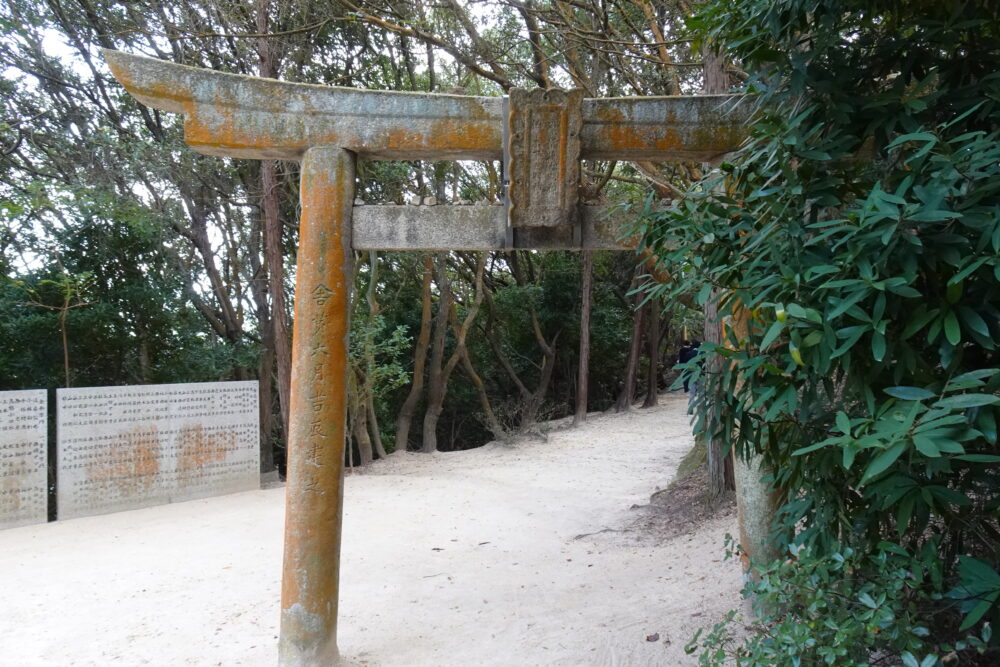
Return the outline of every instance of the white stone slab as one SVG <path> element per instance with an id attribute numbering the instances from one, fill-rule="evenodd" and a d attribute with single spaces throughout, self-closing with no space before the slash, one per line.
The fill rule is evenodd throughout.
<path id="1" fill-rule="evenodd" d="M 47 390 L 0 391 L 0 529 L 43 522 L 47 522 Z"/>
<path id="2" fill-rule="evenodd" d="M 259 488 L 258 382 L 249 381 L 63 389 L 57 390 L 57 510 L 59 519 L 106 513 Z"/>

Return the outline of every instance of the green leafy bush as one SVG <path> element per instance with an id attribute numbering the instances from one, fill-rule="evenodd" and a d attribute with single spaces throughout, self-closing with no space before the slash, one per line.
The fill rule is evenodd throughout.
<path id="1" fill-rule="evenodd" d="M 984 0 L 940 3 L 862 0 L 722 0 L 707 2 L 694 24 L 704 38 L 725 51 L 749 75 L 743 104 L 756 105 L 749 143 L 670 211 L 651 215 L 642 224 L 646 245 L 682 273 L 674 284 L 654 287 L 660 293 L 694 292 L 703 303 L 717 294 L 720 316 L 747 326 L 729 326 L 723 345 L 702 345 L 725 363 L 704 365 L 695 428 L 720 439 L 743 456 L 759 455 L 784 499 L 775 539 L 820 561 L 839 553 L 877 554 L 877 544 L 890 539 L 924 572 L 914 584 L 925 597 L 953 586 L 951 598 L 934 599 L 935 616 L 925 618 L 935 646 L 998 616 L 1000 545 L 1000 450 L 997 443 L 1000 391 L 1000 78 L 1000 6 Z M 897 581 L 893 572 L 866 557 L 858 565 L 867 581 Z M 966 621 L 954 621 L 953 599 L 960 599 Z"/>
<path id="2" fill-rule="evenodd" d="M 938 605 L 927 584 L 928 569 L 898 546 L 885 542 L 869 555 L 847 547 L 824 555 L 814 555 L 808 547 L 792 559 L 763 568 L 743 592 L 752 598 L 755 615 L 745 641 L 737 628 L 738 615 L 734 611 L 702 638 L 701 633 L 686 647 L 687 653 L 698 653 L 701 665 L 837 665 L 866 666 L 876 661 L 918 667 L 930 667 L 962 651 L 984 653 L 992 634 L 990 625 L 984 625 L 980 636 L 971 636 L 952 645 L 935 644 L 924 622 Z"/>

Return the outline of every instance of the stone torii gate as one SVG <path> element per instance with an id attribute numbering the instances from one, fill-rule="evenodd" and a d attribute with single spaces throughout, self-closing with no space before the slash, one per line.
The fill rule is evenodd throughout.
<path id="1" fill-rule="evenodd" d="M 301 220 L 296 281 L 279 661 L 284 666 L 336 664 L 338 657 L 336 638 L 343 489 L 349 313 L 353 251 L 368 249 L 627 249 L 630 244 L 619 240 L 618 225 L 604 207 L 584 206 L 579 202 L 580 159 L 712 161 L 738 147 L 746 134 L 746 113 L 726 96 L 583 98 L 582 91 L 553 89 L 513 90 L 505 98 L 375 91 L 290 83 L 194 68 L 108 50 L 103 53 L 115 77 L 144 105 L 184 115 L 185 142 L 204 155 L 301 161 Z M 355 206 L 355 165 L 358 158 L 401 160 L 503 160 L 507 183 L 503 206 Z"/>

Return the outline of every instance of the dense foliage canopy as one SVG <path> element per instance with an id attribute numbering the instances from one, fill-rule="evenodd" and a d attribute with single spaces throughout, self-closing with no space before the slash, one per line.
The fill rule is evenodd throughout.
<path id="1" fill-rule="evenodd" d="M 685 263 L 685 277 L 673 290 L 698 290 L 703 302 L 717 295 L 727 334 L 723 344 L 708 349 L 725 362 L 705 367 L 697 427 L 763 465 L 783 503 L 775 537 L 782 558 L 798 557 L 798 565 L 776 565 L 754 588 L 791 627 L 757 636 L 741 654 L 746 664 L 867 664 L 873 656 L 929 665 L 970 644 L 961 637 L 1000 619 L 1000 451 L 996 426 L 1000 415 L 1000 134 L 1000 9 L 986 0 L 932 2 L 867 0 L 729 0 L 706 3 L 693 23 L 703 36 L 752 74 L 746 88 L 757 114 L 748 146 L 691 190 L 681 206 L 646 223 L 647 242 L 669 260 Z"/>

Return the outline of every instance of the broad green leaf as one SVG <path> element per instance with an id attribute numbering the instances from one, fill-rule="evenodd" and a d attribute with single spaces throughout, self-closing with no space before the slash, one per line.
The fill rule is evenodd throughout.
<path id="1" fill-rule="evenodd" d="M 907 298 L 918 298 L 922 296 L 922 293 L 910 286 L 906 285 L 901 285 L 888 288 L 891 292 Z"/>
<path id="2" fill-rule="evenodd" d="M 881 333 L 877 332 L 873 335 L 871 345 L 872 349 L 872 353 L 874 360 L 879 362 L 883 360 L 886 350 L 886 337 Z"/>
<path id="3" fill-rule="evenodd" d="M 783 323 L 779 321 L 775 321 L 768 330 L 763 339 L 760 346 L 760 351 L 765 351 L 780 334 L 784 327 Z"/>
<path id="4" fill-rule="evenodd" d="M 976 426 L 983 434 L 987 441 L 993 444 L 997 443 L 997 424 L 993 409 L 982 409 L 978 411 L 976 419 Z"/>
<path id="5" fill-rule="evenodd" d="M 967 328 L 985 337 L 990 337 L 990 330 L 985 320 L 975 311 L 967 306 L 959 306 L 957 309 L 962 321 Z"/>
<path id="6" fill-rule="evenodd" d="M 930 322 L 936 318 L 939 312 L 937 308 L 922 312 L 919 308 L 907 324 L 902 334 L 903 339 L 909 338 L 918 331 L 926 326 Z"/>
<path id="7" fill-rule="evenodd" d="M 961 454 L 953 457 L 954 459 L 978 463 L 1000 463 L 1000 456 L 983 454 Z"/>
<path id="8" fill-rule="evenodd" d="M 892 445 L 878 455 L 871 461 L 866 469 L 861 482 L 862 484 L 888 469 L 900 456 L 907 448 L 905 442 L 899 442 Z"/>
<path id="9" fill-rule="evenodd" d="M 918 495 L 915 491 L 904 497 L 897 506 L 896 511 L 897 530 L 900 535 L 904 534 L 910 523 L 916 500 Z"/>
<path id="10" fill-rule="evenodd" d="M 696 298 L 696 302 L 700 305 L 704 305 L 709 299 L 711 295 L 712 288 L 712 284 L 705 284 L 699 291 Z"/>
<path id="11" fill-rule="evenodd" d="M 920 212 L 913 215 L 907 216 L 910 221 L 919 222 L 938 222 L 961 217 L 961 213 L 939 209 L 935 210 L 923 209 Z"/>
<path id="12" fill-rule="evenodd" d="M 831 299 L 831 303 L 836 303 L 833 309 L 827 315 L 827 320 L 833 320 L 845 312 L 851 307 L 867 296 L 871 289 L 864 288 L 854 292 L 849 296 L 841 300 Z"/>
<path id="13" fill-rule="evenodd" d="M 899 399 L 909 401 L 920 401 L 936 397 L 935 393 L 923 388 L 910 386 L 895 386 L 884 389 L 884 393 Z"/>
<path id="14" fill-rule="evenodd" d="M 985 380 L 997 374 L 1000 370 L 1000 369 L 990 368 L 980 369 L 967 372 L 957 376 L 951 379 L 948 384 L 947 387 L 975 380 Z"/>
<path id="15" fill-rule="evenodd" d="M 791 453 L 792 456 L 800 456 L 836 443 L 840 442 L 841 438 L 830 438 L 820 442 L 797 449 Z"/>
<path id="16" fill-rule="evenodd" d="M 990 609 L 998 598 L 998 594 L 993 594 L 987 596 L 976 605 L 966 616 L 959 628 L 960 632 L 967 630 L 976 624 Z"/>
<path id="17" fill-rule="evenodd" d="M 835 359 L 850 351 L 864 333 L 864 327 L 858 327 L 858 329 L 851 334 L 831 355 L 831 359 Z"/>
<path id="18" fill-rule="evenodd" d="M 955 440 L 945 438 L 947 439 L 940 439 L 935 441 L 937 447 L 942 453 L 953 454 L 964 454 L 965 450 L 961 443 Z"/>
<path id="19" fill-rule="evenodd" d="M 969 408 L 987 405 L 994 405 L 1000 403 L 1000 397 L 989 394 L 980 394 L 967 393 L 947 397 L 935 403 L 933 407 L 950 409 L 961 408 Z"/>
<path id="20" fill-rule="evenodd" d="M 788 314 L 794 317 L 801 319 L 806 319 L 807 317 L 806 310 L 801 306 L 795 303 L 790 303 L 787 307 Z"/>
<path id="21" fill-rule="evenodd" d="M 938 447 L 933 439 L 925 435 L 918 434 L 913 436 L 913 442 L 916 449 L 922 454 L 930 458 L 936 458 L 940 457 L 941 453 Z"/>
<path id="22" fill-rule="evenodd" d="M 930 142 L 932 143 L 937 141 L 937 137 L 929 132 L 924 131 L 905 134 L 898 137 L 887 146 L 887 148 L 894 148 L 906 142 L 915 141 Z"/>
<path id="23" fill-rule="evenodd" d="M 844 434 L 849 436 L 851 433 L 851 424 L 850 419 L 846 413 L 840 410 L 837 414 L 835 419 L 837 428 Z"/>
<path id="24" fill-rule="evenodd" d="M 944 330 L 946 338 L 952 345 L 958 345 L 961 341 L 961 331 L 959 323 L 954 311 L 949 311 L 945 316 L 943 323 Z"/>
<path id="25" fill-rule="evenodd" d="M 842 454 L 842 466 L 845 470 L 849 470 L 853 464 L 858 450 L 850 444 L 848 444 L 843 447 Z"/>
<path id="26" fill-rule="evenodd" d="M 937 485 L 923 487 L 937 498 L 946 503 L 959 506 L 966 506 L 971 504 L 971 500 L 964 494 L 948 487 Z"/>
<path id="27" fill-rule="evenodd" d="M 968 589 L 979 591 L 1000 591 L 1000 574 L 988 563 L 980 559 L 968 556 L 959 556 L 959 572 L 962 585 Z"/>
<path id="28" fill-rule="evenodd" d="M 986 262 L 986 261 L 991 258 L 983 256 L 973 261 L 962 270 L 950 278 L 947 284 L 952 285 L 959 283 L 969 276 Z"/>

